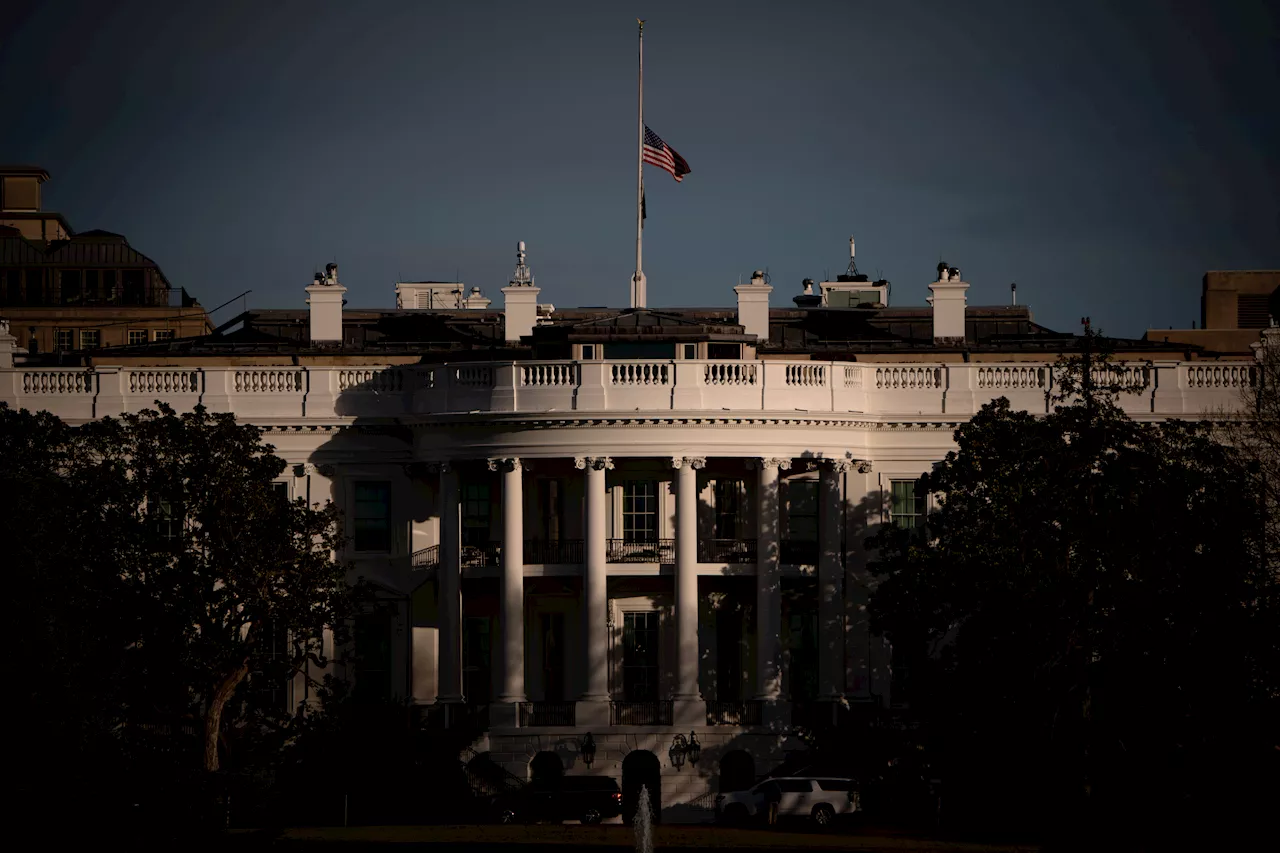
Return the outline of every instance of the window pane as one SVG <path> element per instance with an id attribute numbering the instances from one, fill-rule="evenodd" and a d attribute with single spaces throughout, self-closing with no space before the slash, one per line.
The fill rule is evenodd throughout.
<path id="1" fill-rule="evenodd" d="M 462 545 L 469 547 L 484 547 L 490 543 L 491 514 L 491 495 L 489 483 L 472 483 L 463 485 L 462 492 Z"/>
<path id="2" fill-rule="evenodd" d="M 652 542 L 658 540 L 657 487 L 657 482 L 652 480 L 629 480 L 624 483 L 623 492 L 623 537 L 626 542 Z"/>
<path id="3" fill-rule="evenodd" d="M 789 793 L 803 793 L 811 791 L 811 784 L 808 780 L 786 779 L 778 779 L 776 783 L 778 787 L 782 792 Z"/>
<path id="4" fill-rule="evenodd" d="M 80 349 L 90 349 L 97 348 L 100 344 L 100 334 L 98 330 L 94 329 L 84 329 L 80 331 Z"/>
<path id="5" fill-rule="evenodd" d="M 173 340 L 175 336 L 174 330 L 156 330 L 154 334 L 154 339 L 157 341 L 164 341 Z"/>
<path id="6" fill-rule="evenodd" d="M 922 524 L 924 512 L 924 494 L 917 495 L 916 480 L 893 480 L 891 484 L 891 505 L 890 509 L 891 521 L 905 528 L 914 528 Z"/>
<path id="7" fill-rule="evenodd" d="M 145 344 L 148 338 L 146 330 L 128 330 L 128 343 L 131 345 Z"/>
<path id="8" fill-rule="evenodd" d="M 784 538 L 794 540 L 816 542 L 818 538 L 818 481 L 813 479 L 794 479 L 783 481 L 783 499 L 785 503 L 787 524 Z"/>
<path id="9" fill-rule="evenodd" d="M 389 507 L 390 485 L 384 482 L 367 482 L 355 484 L 354 539 L 354 548 L 358 551 L 390 551 L 390 516 Z"/>
<path id="10" fill-rule="evenodd" d="M 655 611 L 624 613 L 623 636 L 623 679 L 626 702 L 655 701 L 658 697 L 658 615 Z"/>

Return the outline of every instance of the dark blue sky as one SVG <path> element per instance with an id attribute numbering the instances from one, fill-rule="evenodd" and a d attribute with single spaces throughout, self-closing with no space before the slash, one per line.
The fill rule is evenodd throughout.
<path id="1" fill-rule="evenodd" d="M 391 306 L 394 280 L 461 279 L 500 301 L 519 239 L 526 240 L 543 299 L 558 305 L 625 305 L 634 262 L 635 16 L 646 17 L 646 121 L 687 159 L 693 170 L 682 185 L 649 166 L 645 256 L 651 305 L 731 305 L 737 279 L 768 266 L 776 305 L 789 305 L 802 280 L 844 271 L 849 234 L 857 235 L 861 271 L 891 279 L 896 305 L 922 305 L 939 258 L 963 269 L 973 304 L 1004 304 L 1012 280 L 1041 323 L 1072 331 L 1085 313 L 1108 333 L 1137 336 L 1147 327 L 1186 327 L 1199 315 L 1199 280 L 1205 269 L 1280 267 L 1280 13 L 1267 2 L 887 3 L 883 2 L 467 3 L 391 2 L 9 3 L 0 22 L 0 161 L 42 164 L 54 175 L 44 198 L 77 228 L 119 231 L 210 308 L 248 288 L 251 307 L 300 307 L 314 270 L 336 258 L 353 306 Z"/>

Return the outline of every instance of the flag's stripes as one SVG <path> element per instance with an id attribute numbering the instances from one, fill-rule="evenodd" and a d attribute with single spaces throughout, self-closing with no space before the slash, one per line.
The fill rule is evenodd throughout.
<path id="1" fill-rule="evenodd" d="M 681 182 L 684 175 L 691 171 L 686 161 L 659 137 L 646 126 L 644 132 L 643 160 L 647 163 L 654 165 L 670 173 L 677 182 Z"/>

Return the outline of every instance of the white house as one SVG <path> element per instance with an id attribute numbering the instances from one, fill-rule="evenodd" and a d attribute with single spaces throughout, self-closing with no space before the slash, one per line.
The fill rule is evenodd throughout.
<path id="1" fill-rule="evenodd" d="M 198 404 L 259 424 L 289 464 L 281 487 L 312 502 L 335 501 L 345 513 L 354 572 L 376 582 L 393 605 L 391 616 L 369 616 L 357 629 L 362 661 L 344 670 L 364 695 L 411 698 L 434 726 L 479 714 L 488 728 L 478 747 L 523 778 L 537 752 L 557 753 L 570 773 L 606 774 L 658 788 L 666 820 L 704 819 L 723 771 L 751 777 L 775 766 L 796 743 L 793 726 L 838 724 L 846 715 L 894 703 L 891 650 L 867 626 L 867 536 L 887 521 L 916 525 L 928 508 L 914 481 L 953 448 L 952 431 L 995 396 L 1032 412 L 1047 412 L 1060 356 L 1078 340 L 1035 324 L 1027 306 L 971 307 L 957 269 L 942 265 L 937 280 L 912 289 L 930 308 L 840 307 L 800 295 L 796 307 L 769 306 L 771 288 L 761 276 L 737 288 L 737 309 L 540 309 L 523 255 L 502 309 L 360 311 L 346 307 L 335 267 L 307 288 L 308 310 L 247 312 L 236 327 L 210 336 L 98 351 L 67 367 L 25 356 L 0 334 L 0 401 L 81 421 L 167 402 L 180 409 Z M 1135 391 L 1120 402 L 1136 420 L 1189 417 L 1235 404 L 1254 375 L 1250 352 L 1214 353 L 1194 344 L 1114 339 L 1121 375 Z M 701 746 L 697 764 L 669 751 L 677 734 Z M 588 733 L 598 750 L 588 767 L 580 748 Z M 887 282 L 861 286 L 887 300 Z M 301 679 L 288 701 L 305 699 Z"/>

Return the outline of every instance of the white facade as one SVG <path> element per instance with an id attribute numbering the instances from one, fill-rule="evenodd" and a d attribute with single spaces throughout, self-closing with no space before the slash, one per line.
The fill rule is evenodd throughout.
<path id="1" fill-rule="evenodd" d="M 159 399 L 181 410 L 200 404 L 260 425 L 289 465 L 284 478 L 292 495 L 340 504 L 353 541 L 345 558 L 401 605 L 388 627 L 391 655 L 378 669 L 354 677 L 385 680 L 388 692 L 434 707 L 487 703 L 490 727 L 483 747 L 520 776 L 536 751 L 559 752 L 570 771 L 622 775 L 626 756 L 652 751 L 662 766 L 661 795 L 667 819 L 700 819 L 717 783 L 721 757 L 745 749 L 761 774 L 797 745 L 789 734 L 794 716 L 822 700 L 885 705 L 892 700 L 889 648 L 867 630 L 865 607 L 871 584 L 863 541 L 895 512 L 894 497 L 954 447 L 952 432 L 986 402 L 1003 394 L 1018 408 L 1045 413 L 1057 368 L 1048 362 L 896 363 L 787 360 L 607 360 L 471 362 L 428 365 L 0 368 L 0 399 L 12 406 L 48 410 L 73 423 L 151 406 Z M 1137 420 L 1196 416 L 1235 406 L 1252 376 L 1248 361 L 1127 363 L 1116 369 L 1135 392 L 1120 403 Z M 674 734 L 692 731 L 703 745 L 700 764 L 676 769 L 666 755 Z M 590 731 L 600 751 L 590 770 L 581 766 L 576 745 Z"/>

